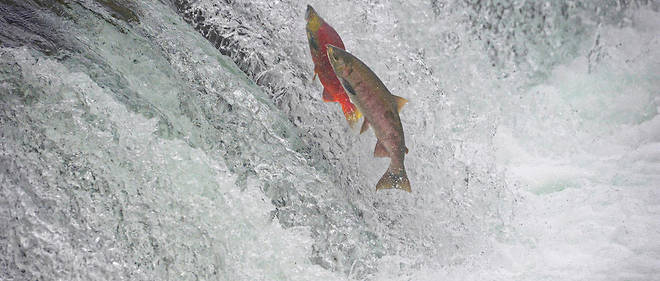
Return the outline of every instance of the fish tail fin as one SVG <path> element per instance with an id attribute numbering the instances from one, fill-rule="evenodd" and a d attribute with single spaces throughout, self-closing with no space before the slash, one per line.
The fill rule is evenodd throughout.
<path id="1" fill-rule="evenodd" d="M 352 129 L 362 116 L 361 112 L 358 110 L 356 106 L 349 102 L 340 102 L 344 114 L 346 119 L 349 124 L 349 125 Z"/>
<path id="2" fill-rule="evenodd" d="M 378 182 L 376 186 L 376 190 L 385 189 L 390 189 L 394 188 L 404 190 L 411 193 L 411 186 L 405 170 L 404 168 L 395 168 L 390 165 L 388 169 Z"/>

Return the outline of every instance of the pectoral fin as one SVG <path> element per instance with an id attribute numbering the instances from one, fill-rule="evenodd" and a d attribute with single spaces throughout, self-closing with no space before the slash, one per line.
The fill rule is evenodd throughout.
<path id="1" fill-rule="evenodd" d="M 325 89 L 324 90 L 322 94 L 323 100 L 323 101 L 328 102 L 332 102 L 336 101 L 334 97 Z"/>
<path id="2" fill-rule="evenodd" d="M 379 140 L 378 140 L 375 147 L 374 153 L 374 157 L 389 157 L 389 154 L 386 149 L 382 142 Z"/>
<path id="3" fill-rule="evenodd" d="M 353 87 L 349 81 L 341 77 L 339 77 L 340 82 L 343 87 L 348 95 L 351 96 L 355 96 L 356 94 L 356 93 Z"/>
<path id="4" fill-rule="evenodd" d="M 402 107 L 409 101 L 404 98 L 397 96 L 393 95 L 395 106 L 396 104 L 397 112 L 400 112 L 402 108 Z"/>
<path id="5" fill-rule="evenodd" d="M 368 130 L 369 126 L 369 123 L 367 119 L 365 118 L 360 130 L 360 134 L 361 134 L 367 130 Z"/>

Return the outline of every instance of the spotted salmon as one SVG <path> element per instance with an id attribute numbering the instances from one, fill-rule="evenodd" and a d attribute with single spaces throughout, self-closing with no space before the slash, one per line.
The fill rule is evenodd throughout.
<path id="1" fill-rule="evenodd" d="M 327 50 L 329 61 L 337 77 L 354 105 L 361 111 L 365 118 L 361 131 L 362 133 L 370 126 L 374 129 L 377 141 L 374 151 L 374 157 L 389 157 L 391 161 L 388 169 L 376 185 L 376 190 L 395 188 L 410 192 L 411 188 L 404 164 L 404 158 L 408 150 L 406 146 L 402 124 L 399 115 L 400 110 L 408 100 L 391 94 L 382 82 L 370 68 L 356 57 L 339 47 L 328 45 Z"/>

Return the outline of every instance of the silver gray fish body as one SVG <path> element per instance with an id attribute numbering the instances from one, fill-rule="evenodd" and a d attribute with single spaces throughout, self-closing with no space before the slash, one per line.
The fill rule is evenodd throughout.
<path id="1" fill-rule="evenodd" d="M 365 119 L 361 132 L 365 131 L 369 126 L 373 127 L 376 136 L 378 140 L 374 152 L 375 157 L 389 157 L 391 161 L 387 171 L 378 182 L 376 189 L 397 188 L 411 192 L 410 183 L 405 170 L 404 162 L 405 154 L 409 151 L 406 147 L 403 129 L 399 115 L 400 108 L 408 101 L 403 98 L 391 94 L 382 82 L 370 68 L 356 57 L 342 49 L 328 45 L 327 52 L 329 60 L 337 76 L 352 102 L 362 113 Z"/>

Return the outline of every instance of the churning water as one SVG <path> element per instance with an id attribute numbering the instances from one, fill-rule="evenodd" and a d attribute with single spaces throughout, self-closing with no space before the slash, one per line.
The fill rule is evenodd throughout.
<path id="1" fill-rule="evenodd" d="M 557 1 L 487 0 L 369 1 L 122 0 L 2 0 L 0 8 L 0 280 L 602 280 L 659 280 L 660 274 L 660 3 L 656 1 Z M 312 80 L 313 68 L 304 31 L 304 12 L 309 3 L 340 33 L 348 50 L 369 64 L 393 93 L 410 100 L 401 113 L 409 153 L 405 159 L 413 193 L 390 190 L 375 192 L 375 183 L 385 170 L 389 160 L 372 158 L 375 141 L 372 131 L 361 135 L 348 128 L 338 104 L 321 102 L 321 84 Z"/>

